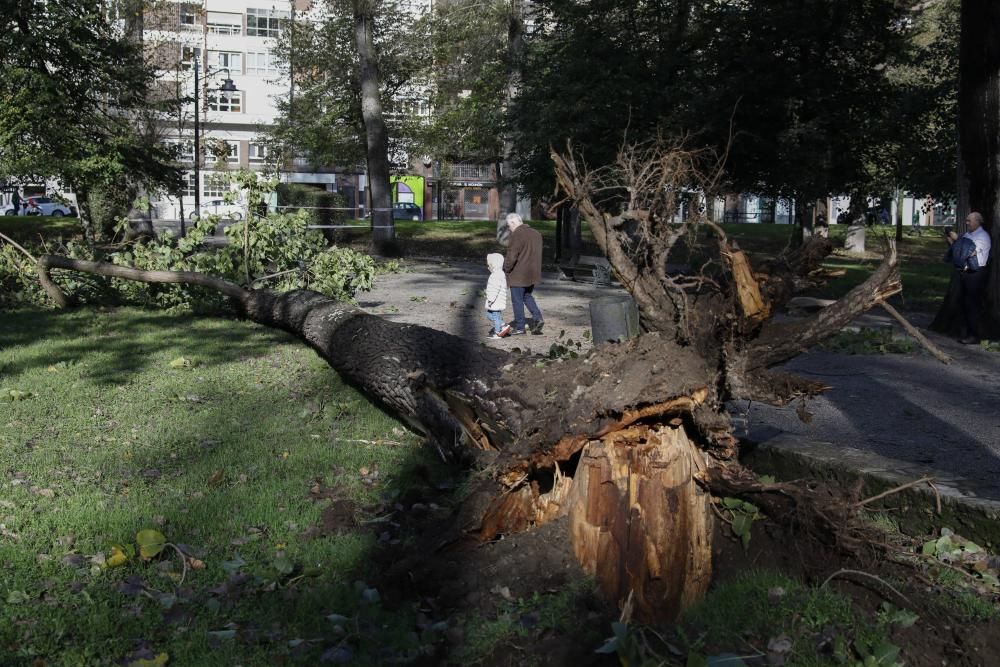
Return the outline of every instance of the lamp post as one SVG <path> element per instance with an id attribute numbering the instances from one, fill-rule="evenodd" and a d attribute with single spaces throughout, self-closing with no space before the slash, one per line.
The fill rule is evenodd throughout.
<path id="1" fill-rule="evenodd" d="M 194 167 L 195 193 L 195 214 L 200 216 L 200 196 L 201 192 L 200 171 L 201 154 L 200 139 L 200 114 L 199 110 L 200 88 L 199 77 L 201 64 L 199 58 L 195 57 L 193 61 L 194 77 Z M 229 76 L 229 68 L 206 69 L 205 75 L 206 77 L 225 72 L 226 77 L 219 88 L 220 92 L 239 92 L 233 81 Z M 185 222 L 182 215 L 181 224 L 181 236 L 186 235 Z"/>

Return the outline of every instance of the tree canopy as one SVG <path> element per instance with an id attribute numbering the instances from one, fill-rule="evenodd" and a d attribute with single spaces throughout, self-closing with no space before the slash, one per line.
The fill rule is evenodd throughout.
<path id="1" fill-rule="evenodd" d="M 149 184 L 172 185 L 179 176 L 168 152 L 158 145 L 150 118 L 148 95 L 156 73 L 144 63 L 140 43 L 129 39 L 106 12 L 107 4 L 93 0 L 54 0 L 43 3 L 21 0 L 10 3 L 0 19 L 5 37 L 0 44 L 0 66 L 3 72 L 3 95 L 0 104 L 0 177 L 26 179 L 60 178 L 65 185 L 81 192 L 126 178 Z"/>

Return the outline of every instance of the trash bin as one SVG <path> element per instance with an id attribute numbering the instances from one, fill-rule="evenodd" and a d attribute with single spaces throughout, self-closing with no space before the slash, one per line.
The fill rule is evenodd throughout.
<path id="1" fill-rule="evenodd" d="M 627 294 L 596 297 L 590 301 L 590 317 L 593 342 L 595 346 L 613 342 L 623 341 L 638 336 L 640 332 L 637 306 L 631 296 Z"/>

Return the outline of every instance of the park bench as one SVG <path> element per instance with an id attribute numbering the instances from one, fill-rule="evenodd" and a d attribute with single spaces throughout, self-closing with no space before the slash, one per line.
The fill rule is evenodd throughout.
<path id="1" fill-rule="evenodd" d="M 564 279 L 580 282 L 589 282 L 596 286 L 610 286 L 614 280 L 610 264 L 606 258 L 599 256 L 579 255 L 567 262 L 558 265 Z"/>

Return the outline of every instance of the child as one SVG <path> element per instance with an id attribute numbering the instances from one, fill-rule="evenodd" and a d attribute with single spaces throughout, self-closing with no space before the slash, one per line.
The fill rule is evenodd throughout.
<path id="1" fill-rule="evenodd" d="M 507 297 L 507 286 L 506 277 L 503 269 L 504 257 L 497 253 L 487 254 L 487 265 L 490 271 L 490 276 L 487 283 L 485 302 L 487 319 L 493 324 L 489 337 L 491 340 L 506 337 L 513 327 L 503 322 L 502 313 L 506 307 Z"/>

